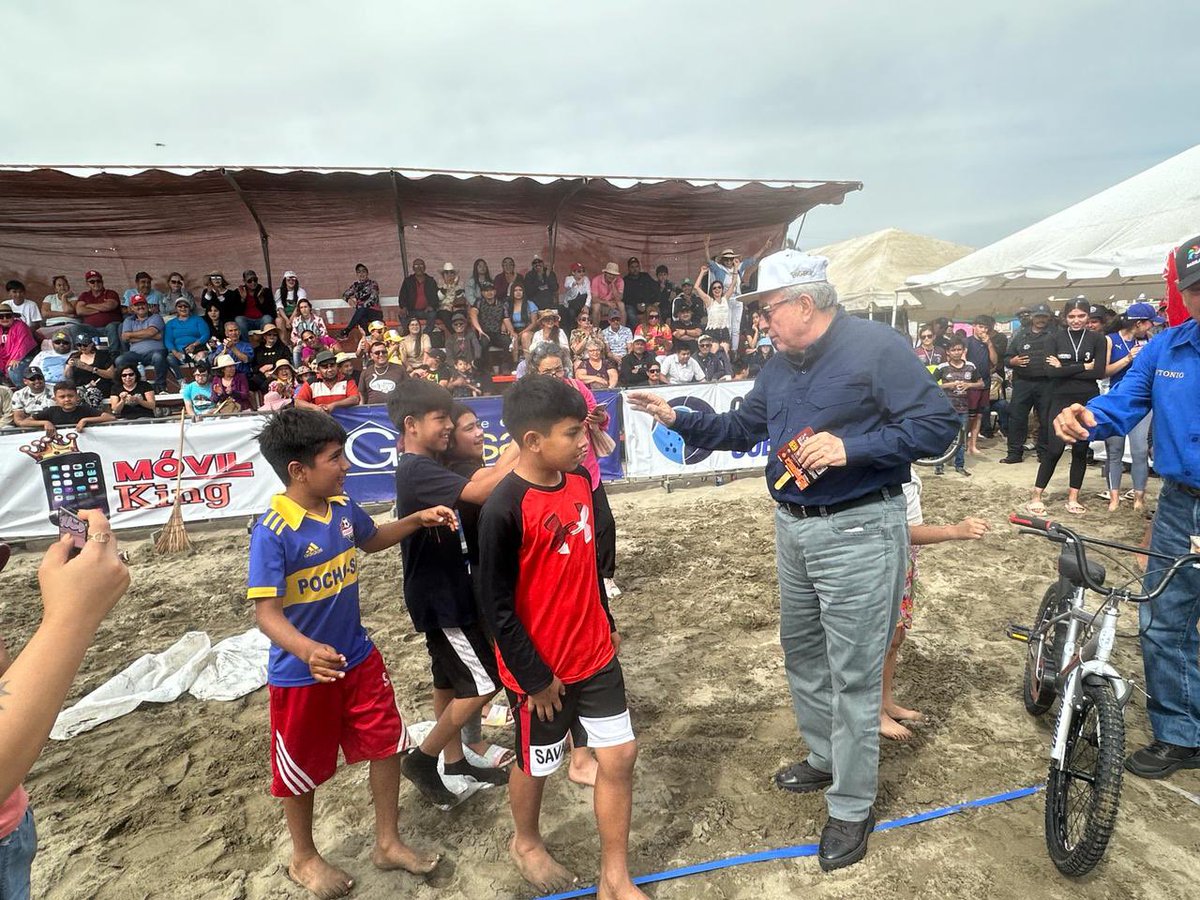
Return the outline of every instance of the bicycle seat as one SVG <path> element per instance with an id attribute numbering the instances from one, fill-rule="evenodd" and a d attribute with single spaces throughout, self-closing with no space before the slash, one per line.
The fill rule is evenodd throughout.
<path id="1" fill-rule="evenodd" d="M 1063 547 L 1059 557 L 1058 568 L 1059 574 L 1073 585 L 1083 586 L 1084 580 L 1078 564 L 1074 547 L 1068 545 Z M 1103 565 L 1087 560 L 1088 575 L 1092 582 L 1098 585 L 1103 585 L 1106 577 L 1106 571 Z"/>

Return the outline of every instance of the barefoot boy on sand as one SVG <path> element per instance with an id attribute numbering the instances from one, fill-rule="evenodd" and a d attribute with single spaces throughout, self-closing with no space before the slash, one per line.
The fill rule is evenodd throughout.
<path id="1" fill-rule="evenodd" d="M 293 849 L 287 874 L 322 900 L 346 895 L 354 885 L 353 878 L 321 857 L 313 842 L 313 808 L 315 788 L 335 774 L 339 745 L 348 765 L 369 759 L 369 783 L 375 810 L 376 838 L 371 860 L 380 869 L 426 874 L 436 866 L 438 857 L 409 848 L 400 838 L 397 829 L 400 752 L 407 741 L 385 664 L 360 622 L 357 547 L 371 553 L 388 548 L 422 527 L 456 526 L 454 512 L 445 506 L 428 509 L 378 527 L 360 507 L 341 493 L 349 464 L 343 452 L 347 434 L 333 418 L 316 410 L 287 408 L 272 416 L 257 437 L 264 456 L 286 487 L 254 527 L 250 545 L 248 598 L 254 601 L 258 626 L 272 641 L 268 672 L 271 738 L 272 794 L 282 799 Z"/>
<path id="2" fill-rule="evenodd" d="M 594 750 L 598 765 L 594 802 L 601 843 L 601 872 L 596 894 L 603 900 L 646 900 L 629 878 L 627 857 L 636 744 L 626 703 L 622 671 L 616 656 L 619 645 L 598 574 L 590 477 L 581 466 L 588 450 L 587 411 L 580 392 L 556 377 L 532 375 L 521 379 L 505 397 L 503 415 L 510 436 L 520 447 L 520 458 L 483 507 L 480 522 L 481 601 L 495 637 L 499 668 L 516 720 L 517 766 L 508 783 L 515 831 L 509 850 L 522 875 L 541 892 L 567 887 L 576 879 L 548 853 L 538 825 L 546 777 L 562 764 L 567 754 L 567 737 Z"/>

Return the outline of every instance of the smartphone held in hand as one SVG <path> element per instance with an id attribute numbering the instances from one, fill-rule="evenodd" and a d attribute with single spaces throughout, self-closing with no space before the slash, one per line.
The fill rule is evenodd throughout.
<path id="1" fill-rule="evenodd" d="M 70 535 L 72 542 L 72 547 L 69 554 L 69 558 L 74 558 L 82 551 L 86 544 L 88 533 L 88 523 L 78 516 L 76 512 L 66 507 L 61 507 L 58 512 L 59 531 L 60 537 L 64 534 Z"/>

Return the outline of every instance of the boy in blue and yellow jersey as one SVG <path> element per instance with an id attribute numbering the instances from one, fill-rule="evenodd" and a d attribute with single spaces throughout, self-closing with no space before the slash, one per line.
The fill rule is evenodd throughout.
<path id="1" fill-rule="evenodd" d="M 288 872 L 291 878 L 320 897 L 343 897 L 355 883 L 346 872 L 328 863 L 314 847 L 312 824 L 315 787 L 334 775 L 339 745 L 348 764 L 370 760 L 369 781 L 375 808 L 376 838 L 371 861 L 382 870 L 402 868 L 417 875 L 430 872 L 438 858 L 412 849 L 401 841 L 397 829 L 400 752 L 406 747 L 406 735 L 383 659 L 360 622 L 357 547 L 369 552 L 387 549 L 422 527 L 456 526 L 453 510 L 440 505 L 379 526 L 341 491 L 349 464 L 344 455 L 346 432 L 333 418 L 316 410 L 289 408 L 276 413 L 257 436 L 263 455 L 286 486 L 257 523 L 251 535 L 248 598 L 255 601 L 258 627 L 272 640 L 268 673 L 271 730 L 272 794 L 282 799 L 293 848 Z"/>

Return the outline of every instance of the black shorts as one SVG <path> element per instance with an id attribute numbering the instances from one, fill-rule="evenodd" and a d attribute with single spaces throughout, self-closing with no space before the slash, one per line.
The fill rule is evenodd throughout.
<path id="1" fill-rule="evenodd" d="M 608 665 L 587 679 L 568 685 L 562 699 L 562 710 L 549 722 L 542 722 L 528 704 L 526 695 L 507 691 L 510 705 L 514 711 L 516 729 L 517 765 L 525 772 L 536 777 L 548 776 L 560 767 L 567 755 L 567 734 L 571 735 L 576 747 L 604 748 L 629 743 L 635 739 L 627 706 L 622 671 L 618 661 L 615 657 Z"/>
<path id="2" fill-rule="evenodd" d="M 731 342 L 731 333 L 729 328 L 716 328 L 714 329 L 709 329 L 705 332 L 717 343 L 725 343 L 727 344 Z"/>
<path id="3" fill-rule="evenodd" d="M 427 648 L 430 655 L 433 684 L 436 689 L 453 690 L 456 698 L 464 699 L 492 695 L 498 691 L 500 683 L 495 653 L 480 625 L 474 624 L 459 628 L 430 629 L 425 634 Z"/>

